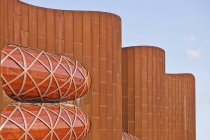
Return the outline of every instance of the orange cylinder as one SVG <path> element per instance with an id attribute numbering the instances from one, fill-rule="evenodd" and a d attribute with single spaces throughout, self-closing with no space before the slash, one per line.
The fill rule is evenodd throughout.
<path id="1" fill-rule="evenodd" d="M 164 85 L 163 106 L 163 120 L 164 140 L 180 139 L 181 140 L 194 140 L 196 139 L 196 135 L 195 110 L 195 77 L 191 74 L 166 74 L 164 77 Z"/>
<path id="2" fill-rule="evenodd" d="M 10 45 L 3 48 L 1 56 L 1 71 L 2 87 L 4 91 L 8 96 L 14 100 L 21 102 L 61 102 L 73 100 L 80 98 L 86 94 L 89 90 L 91 81 L 89 73 L 82 65 L 82 64 L 77 61 L 72 60 L 64 56 L 54 54 L 38 50 L 27 48 L 21 48 L 14 45 Z"/>
<path id="3" fill-rule="evenodd" d="M 162 123 L 161 122 L 161 110 L 163 87 L 163 78 L 165 71 L 165 54 L 164 50 L 156 47 L 148 46 L 136 46 L 132 47 L 123 48 L 122 62 L 123 84 L 123 129 L 125 132 L 129 132 L 136 135 L 138 137 L 143 140 L 148 140 L 161 139 Z"/>
<path id="4" fill-rule="evenodd" d="M 84 140 L 87 136 L 90 130 L 90 122 L 88 116 L 81 109 L 77 107 L 72 105 L 62 104 L 41 104 L 13 103 L 3 108 L 1 116 L 0 129 L 0 136 L 1 140 L 7 140 L 30 139 L 43 139 L 50 140 L 54 139 L 61 140 L 59 139 L 80 140 Z"/>
<path id="5" fill-rule="evenodd" d="M 90 11 L 81 11 L 59 10 L 43 8 L 31 5 L 21 2 L 18 0 L 0 0 L 0 46 L 2 47 L 10 44 L 14 44 L 25 47 L 36 48 L 46 51 L 52 52 L 66 56 L 82 63 L 90 72 L 92 80 L 92 87 L 88 96 L 73 102 L 76 104 L 81 106 L 89 115 L 93 126 L 88 139 L 93 140 L 116 140 L 121 139 L 122 125 L 122 94 L 121 49 L 121 18 L 118 16 L 110 13 Z"/>

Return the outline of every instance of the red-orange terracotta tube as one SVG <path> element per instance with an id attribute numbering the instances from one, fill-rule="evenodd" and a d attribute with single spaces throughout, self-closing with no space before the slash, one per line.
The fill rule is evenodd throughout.
<path id="1" fill-rule="evenodd" d="M 37 139 L 35 140 L 42 139 L 63 139 L 80 140 L 84 140 L 87 136 L 90 130 L 90 122 L 88 116 L 78 107 L 72 105 L 62 104 L 47 104 L 49 103 L 40 104 L 16 103 L 12 104 L 7 105 L 9 106 L 4 107 L 1 115 L 0 136 L 0 140 L 7 140 L 30 139 Z"/>
<path id="2" fill-rule="evenodd" d="M 17 101 L 24 102 L 62 102 L 67 101 L 74 100 L 83 96 L 87 93 L 90 87 L 91 80 L 89 72 L 78 62 L 64 56 L 51 53 L 34 49 L 19 47 L 14 45 L 10 45 L 2 48 L 1 61 L 1 73 L 2 87 L 6 94 L 11 98 Z"/>

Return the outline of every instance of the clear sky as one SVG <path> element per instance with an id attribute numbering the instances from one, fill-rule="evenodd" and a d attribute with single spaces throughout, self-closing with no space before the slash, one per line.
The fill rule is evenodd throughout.
<path id="1" fill-rule="evenodd" d="M 166 50 L 166 68 L 168 73 L 178 73 L 189 72 L 194 74 L 196 78 L 197 114 L 197 140 L 210 140 L 210 0 L 137 0 L 114 0 L 110 1 L 100 0 L 21 0 L 35 5 L 40 5 L 44 7 L 60 9 L 83 10 L 92 10 L 113 12 L 121 16 L 123 25 L 123 46 L 140 45 L 156 45 Z"/>

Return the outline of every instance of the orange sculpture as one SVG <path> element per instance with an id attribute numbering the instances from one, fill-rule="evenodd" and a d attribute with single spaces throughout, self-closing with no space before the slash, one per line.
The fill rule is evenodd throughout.
<path id="1" fill-rule="evenodd" d="M 84 140 L 87 136 L 90 130 L 90 121 L 86 113 L 84 112 L 78 107 L 71 105 L 56 102 L 61 102 L 74 100 L 83 96 L 87 93 L 90 87 L 91 79 L 88 71 L 78 62 L 70 59 L 64 56 L 33 49 L 20 47 L 14 45 L 10 45 L 3 48 L 1 56 L 1 73 L 2 87 L 5 92 L 10 98 L 23 103 L 13 103 L 3 108 L 0 119 L 0 139 L 3 140 L 65 140 Z M 46 102 L 54 102 L 54 104 L 48 103 Z"/>
<path id="2" fill-rule="evenodd" d="M 74 100 L 83 96 L 87 93 L 90 87 L 91 79 L 88 71 L 77 61 L 72 60 L 64 56 L 33 49 L 20 47 L 14 45 L 10 45 L 3 48 L 1 58 L 1 73 L 2 85 L 3 89 L 8 96 L 13 99 L 17 101 L 26 102 L 62 102 L 67 101 Z"/>
<path id="3" fill-rule="evenodd" d="M 60 140 L 81 140 L 85 139 L 87 135 L 90 130 L 90 122 L 87 114 L 82 111 L 81 108 L 72 105 L 64 104 L 41 104 L 16 103 L 9 105 L 3 109 L 1 116 L 0 129 L 1 129 L 0 134 L 0 140 L 20 140 L 24 139 L 31 140 L 53 140 L 51 139 Z"/>

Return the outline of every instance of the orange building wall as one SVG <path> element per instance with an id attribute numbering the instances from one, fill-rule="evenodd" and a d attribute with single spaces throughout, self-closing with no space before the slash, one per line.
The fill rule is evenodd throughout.
<path id="1" fill-rule="evenodd" d="M 164 77 L 164 87 L 165 91 L 163 97 L 163 122 L 164 130 L 163 132 L 164 140 L 195 140 L 196 138 L 196 134 L 195 105 L 195 79 L 193 75 L 189 74 L 166 74 Z"/>
<path id="2" fill-rule="evenodd" d="M 136 135 L 143 140 L 169 140 L 173 139 L 188 140 L 195 140 L 196 133 L 195 114 L 195 78 L 191 75 L 165 75 L 165 55 L 164 50 L 155 47 L 141 46 L 126 48 L 121 49 L 121 20 L 119 16 L 109 13 L 99 12 L 71 11 L 57 10 L 42 8 L 22 3 L 17 0 L 0 0 L 0 49 L 5 45 L 10 44 L 23 45 L 21 46 L 36 48 L 65 55 L 81 62 L 90 70 L 92 77 L 92 87 L 88 95 L 79 100 L 73 102 L 81 107 L 91 116 L 92 128 L 89 140 L 120 140 L 122 129 Z M 12 101 L 0 91 L 0 102 L 1 106 Z"/>
<path id="3" fill-rule="evenodd" d="M 138 137 L 143 140 L 161 140 L 162 123 L 161 122 L 161 111 L 162 95 L 164 90 L 163 87 L 163 79 L 165 71 L 165 54 L 164 50 L 156 47 L 146 46 L 138 46 L 134 47 L 123 48 L 122 60 L 123 86 L 123 130 L 132 134 L 134 134 Z"/>
<path id="4" fill-rule="evenodd" d="M 92 87 L 88 95 L 82 99 L 75 102 L 74 103 L 81 106 L 91 117 L 92 129 L 88 140 L 116 140 L 121 139 L 122 125 L 122 83 L 121 76 L 122 78 L 121 65 L 121 20 L 119 16 L 110 13 L 98 12 L 72 11 L 56 10 L 37 7 L 20 2 L 17 0 L 0 0 L 0 47 L 2 48 L 4 45 L 11 44 L 21 45 L 27 47 L 36 48 L 65 55 L 81 62 L 90 70 L 92 77 Z M 3 94 L 1 92 L 1 104 L 9 102 L 7 98 L 2 98 Z"/>

